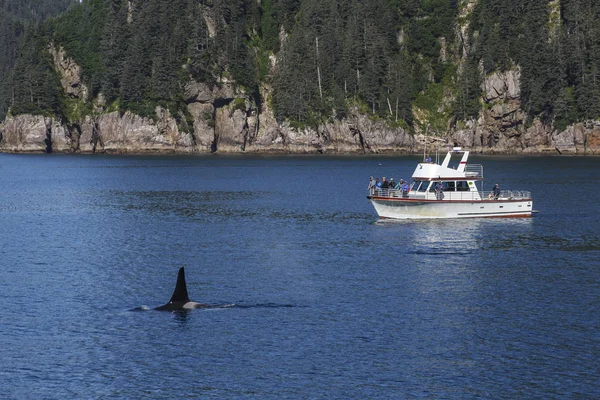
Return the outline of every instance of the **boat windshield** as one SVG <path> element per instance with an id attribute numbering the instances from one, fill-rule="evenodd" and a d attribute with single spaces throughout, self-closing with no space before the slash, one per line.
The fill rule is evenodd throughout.
<path id="1" fill-rule="evenodd" d="M 445 191 L 470 191 L 469 185 L 467 181 L 445 181 L 447 182 L 442 182 L 444 190 Z"/>
<path id="2" fill-rule="evenodd" d="M 412 191 L 426 192 L 430 182 L 428 181 L 414 181 L 412 185 L 411 184 Z"/>

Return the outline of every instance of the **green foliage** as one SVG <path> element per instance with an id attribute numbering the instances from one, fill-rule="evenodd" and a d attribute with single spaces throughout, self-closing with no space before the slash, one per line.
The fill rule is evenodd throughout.
<path id="1" fill-rule="evenodd" d="M 244 99 L 242 98 L 235 98 L 233 102 L 233 104 L 232 111 L 239 110 L 245 112 L 246 112 L 246 104 Z"/>
<path id="2" fill-rule="evenodd" d="M 482 62 L 485 74 L 497 70 L 506 70 L 516 65 L 521 68 L 521 106 L 532 116 L 538 116 L 548 123 L 553 120 L 558 129 L 577 120 L 600 117 L 600 40 L 600 27 L 596 20 L 600 12 L 600 3 L 593 0 L 560 0 L 560 9 L 550 8 L 546 0 L 481 0 L 473 11 L 470 40 L 475 50 L 471 55 L 473 62 Z M 468 106 L 458 111 L 457 117 L 468 116 L 474 107 Z M 470 92 L 463 86 L 462 91 L 470 99 Z"/>
<path id="3" fill-rule="evenodd" d="M 559 94 L 555 102 L 555 114 L 554 127 L 559 131 L 563 131 L 569 125 L 579 120 L 579 118 L 575 95 L 573 88 L 564 88 Z"/>
<path id="4" fill-rule="evenodd" d="M 13 113 L 30 112 L 54 114 L 69 120 L 80 119 L 92 112 L 89 104 L 65 98 L 47 51 L 48 42 L 60 47 L 83 68 L 83 80 L 93 96 L 102 93 L 108 105 L 105 110 L 129 110 L 143 116 L 154 117 L 156 106 L 167 107 L 183 126 L 189 126 L 184 87 L 191 78 L 210 86 L 232 80 L 260 106 L 259 85 L 269 82 L 274 90 L 269 100 L 279 121 L 287 120 L 295 127 L 315 126 L 328 120 L 349 117 L 349 110 L 357 106 L 371 118 L 411 129 L 417 123 L 439 132 L 444 131 L 449 120 L 460 121 L 476 117 L 482 108 L 481 85 L 484 74 L 520 67 L 521 75 L 521 104 L 530 116 L 538 116 L 560 128 L 584 118 L 600 118 L 600 26 L 595 19 L 600 13 L 600 3 L 593 0 L 560 0 L 560 8 L 549 9 L 547 0 L 479 0 L 470 14 L 468 37 L 456 36 L 460 8 L 465 4 L 456 0 L 275 0 L 170 0 L 149 0 L 130 2 L 126 0 L 36 0 L 14 1 L 0 0 L 0 53 L 7 56 L 0 58 L 0 120 L 11 106 Z M 39 27 L 29 26 L 29 20 L 40 20 L 70 6 L 65 13 Z M 242 99 L 233 104 L 234 109 L 246 109 Z M 271 55 L 278 57 L 276 67 L 271 71 Z"/>
<path id="5" fill-rule="evenodd" d="M 52 21 L 52 41 L 66 50 L 68 56 L 76 60 L 82 68 L 85 81 L 94 96 L 100 89 L 102 74 L 105 69 L 102 53 L 98 52 L 101 43 L 103 26 L 106 22 L 106 15 L 105 2 L 101 0 L 87 0 L 78 6 L 72 7 L 69 11 Z"/>
<path id="6" fill-rule="evenodd" d="M 435 60 L 439 57 L 441 48 L 439 38 L 442 37 L 449 41 L 453 40 L 455 19 L 458 11 L 458 1 L 438 0 L 422 0 L 419 7 L 408 7 L 405 11 L 409 13 L 410 18 L 407 25 L 409 34 L 408 39 L 409 50 L 415 53 L 419 53 L 431 60 Z"/>
<path id="7" fill-rule="evenodd" d="M 30 28 L 25 35 L 19 58 L 14 68 L 12 78 L 12 99 L 11 110 L 14 115 L 27 113 L 35 114 L 64 116 L 64 106 L 61 93 L 60 81 L 58 75 L 54 69 L 51 57 L 46 48 L 47 44 L 46 40 L 47 34 L 43 26 L 38 25 Z"/>
<path id="8" fill-rule="evenodd" d="M 15 94 L 15 89 L 13 85 L 14 73 L 13 69 L 18 59 L 24 36 L 26 27 L 33 23 L 45 20 L 45 19 L 65 10 L 69 5 L 74 4 L 76 0 L 0 0 L 0 121 L 3 120 L 9 107 L 14 106 Z"/>
<path id="9" fill-rule="evenodd" d="M 481 77 L 477 60 L 470 58 L 463 64 L 463 70 L 458 79 L 455 96 L 455 100 L 453 104 L 453 116 L 458 120 L 468 120 L 477 116 L 481 108 L 480 100 L 481 96 Z"/>
<path id="10" fill-rule="evenodd" d="M 274 0 L 262 0 L 261 5 L 261 10 L 260 31 L 263 44 L 263 52 L 271 52 L 275 53 L 279 51 L 280 47 L 279 34 L 279 25 L 277 19 L 277 2 Z"/>

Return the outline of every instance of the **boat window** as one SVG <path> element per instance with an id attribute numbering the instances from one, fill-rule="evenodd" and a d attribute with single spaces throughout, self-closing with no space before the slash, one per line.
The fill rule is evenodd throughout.
<path id="1" fill-rule="evenodd" d="M 449 182 L 444 182 L 444 191 L 455 191 L 455 182 L 453 181 L 447 181 Z"/>
<path id="2" fill-rule="evenodd" d="M 420 184 L 417 190 L 420 192 L 424 192 L 427 191 L 427 187 L 429 186 L 429 182 L 427 181 L 416 181 L 415 184 L 415 187 L 417 187 L 416 185 L 419 184 Z"/>
<path id="3" fill-rule="evenodd" d="M 456 186 L 456 190 L 459 191 L 468 191 L 470 190 L 468 185 L 467 181 L 458 181 Z"/>

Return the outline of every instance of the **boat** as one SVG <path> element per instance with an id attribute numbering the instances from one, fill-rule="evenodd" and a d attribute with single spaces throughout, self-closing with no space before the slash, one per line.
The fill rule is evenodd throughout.
<path id="1" fill-rule="evenodd" d="M 464 151 L 459 147 L 453 147 L 447 154 L 441 164 L 434 163 L 428 159 L 418 164 L 412 176 L 412 182 L 403 189 L 383 189 L 375 186 L 370 188 L 368 198 L 381 219 L 427 219 L 493 217 L 531 217 L 533 204 L 531 192 L 506 190 L 496 187 L 491 191 L 483 191 L 483 166 L 479 164 L 468 164 L 469 151 Z M 454 168 L 450 166 L 452 159 L 459 155 L 463 156 Z"/>

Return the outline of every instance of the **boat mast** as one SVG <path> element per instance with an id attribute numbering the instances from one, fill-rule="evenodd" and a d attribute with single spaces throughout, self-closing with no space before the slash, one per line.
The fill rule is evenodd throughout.
<path id="1" fill-rule="evenodd" d="M 428 131 L 429 125 L 426 126 L 426 131 L 424 137 L 424 149 L 423 162 L 425 162 L 427 155 L 426 157 L 427 140 Z"/>

